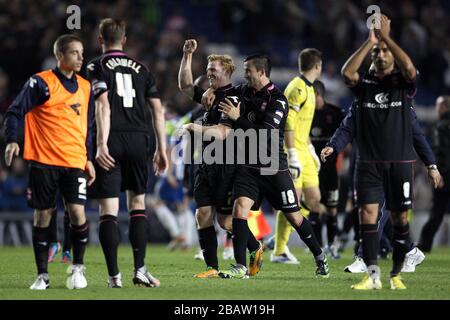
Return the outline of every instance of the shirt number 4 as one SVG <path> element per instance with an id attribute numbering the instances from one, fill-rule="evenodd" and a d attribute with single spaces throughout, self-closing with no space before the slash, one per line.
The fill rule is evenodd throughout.
<path id="1" fill-rule="evenodd" d="M 116 73 L 116 82 L 117 94 L 121 97 L 123 98 L 123 107 L 128 108 L 132 108 L 133 106 L 133 99 L 136 95 L 135 90 L 133 87 L 132 79 L 132 75 L 128 74 Z"/>

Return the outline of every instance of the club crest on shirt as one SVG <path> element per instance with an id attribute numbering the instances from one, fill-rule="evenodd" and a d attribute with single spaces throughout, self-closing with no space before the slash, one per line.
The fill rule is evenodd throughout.
<path id="1" fill-rule="evenodd" d="M 255 122 L 256 118 L 256 116 L 254 112 L 252 111 L 248 113 L 247 117 L 249 121 L 254 122 Z"/>
<path id="2" fill-rule="evenodd" d="M 76 104 L 71 104 L 70 107 L 77 115 L 80 115 L 80 112 L 78 108 L 82 105 L 79 103 L 74 103 Z"/>

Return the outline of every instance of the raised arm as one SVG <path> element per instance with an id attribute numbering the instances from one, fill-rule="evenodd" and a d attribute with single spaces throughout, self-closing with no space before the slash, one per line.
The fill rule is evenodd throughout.
<path id="1" fill-rule="evenodd" d="M 394 57 L 403 75 L 408 82 L 411 82 L 415 80 L 417 73 L 416 69 L 414 65 L 409 57 L 395 42 L 390 36 L 390 21 L 385 15 L 381 15 L 380 22 L 380 29 L 375 32 L 383 42 L 384 41 Z"/>
<path id="2" fill-rule="evenodd" d="M 180 66 L 178 77 L 178 86 L 181 91 L 192 99 L 194 96 L 194 90 L 192 70 L 191 68 L 192 64 L 192 57 L 197 47 L 197 42 L 193 39 L 189 39 L 185 41 L 183 48 L 183 56 L 181 61 Z"/>
<path id="3" fill-rule="evenodd" d="M 375 34 L 374 29 L 369 30 L 369 37 L 362 45 L 344 64 L 341 70 L 341 74 L 344 79 L 344 81 L 348 87 L 354 87 L 358 83 L 359 77 L 358 71 L 368 53 L 369 53 L 372 47 L 379 41 Z"/>

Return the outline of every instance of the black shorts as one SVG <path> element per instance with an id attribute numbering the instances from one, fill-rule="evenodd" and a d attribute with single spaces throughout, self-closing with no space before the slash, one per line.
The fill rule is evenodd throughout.
<path id="1" fill-rule="evenodd" d="M 87 182 L 86 175 L 83 170 L 75 168 L 68 168 L 46 165 L 33 162 L 30 163 L 29 178 L 27 194 L 27 203 L 30 208 L 43 210 L 46 209 L 54 208 L 56 204 L 56 199 L 58 190 L 67 203 L 84 205 L 86 201 L 86 188 Z"/>
<path id="2" fill-rule="evenodd" d="M 150 154 L 151 144 L 149 135 L 145 133 L 130 132 L 124 133 L 118 133 L 112 132 L 109 137 L 108 142 L 109 153 L 115 159 L 115 167 L 108 172 L 95 163 L 96 175 L 96 179 L 93 185 L 88 188 L 88 197 L 96 199 L 111 198 L 115 198 L 119 197 L 121 191 L 131 190 L 136 194 L 145 194 L 148 177 L 148 166 L 150 158 Z"/>
<path id="3" fill-rule="evenodd" d="M 214 206 L 217 212 L 221 214 L 231 214 L 233 206 L 232 197 L 232 190 L 236 167 L 233 165 L 216 165 L 214 164 L 210 165 L 202 164 L 195 173 L 194 194 L 194 199 L 198 207 Z"/>
<path id="4" fill-rule="evenodd" d="M 386 209 L 393 211 L 405 211 L 412 208 L 413 194 L 413 171 L 414 162 L 394 163 L 390 162 L 386 163 L 380 163 L 358 162 L 356 166 L 356 173 L 355 182 L 357 198 L 357 202 L 359 206 L 366 204 L 379 203 L 386 198 Z"/>
<path id="5" fill-rule="evenodd" d="M 285 213 L 290 213 L 300 211 L 298 200 L 292 177 L 288 169 L 279 171 L 275 174 L 271 175 L 261 175 L 261 169 L 244 166 L 239 166 L 236 175 L 233 187 L 233 200 L 243 196 L 252 199 L 255 203 L 251 210 L 259 207 L 263 198 L 266 198 L 267 200 L 275 210 L 280 210 Z"/>
<path id="6" fill-rule="evenodd" d="M 321 195 L 321 203 L 330 208 L 335 208 L 338 206 L 339 198 L 339 183 L 336 165 L 334 161 L 328 162 L 328 161 L 322 164 L 319 174 L 319 183 Z"/>
<path id="7" fill-rule="evenodd" d="M 195 181 L 197 173 L 198 170 L 201 165 L 197 164 L 186 164 L 185 166 L 184 175 L 184 179 L 183 183 L 187 191 L 186 193 L 188 197 L 193 198 L 194 196 Z"/>

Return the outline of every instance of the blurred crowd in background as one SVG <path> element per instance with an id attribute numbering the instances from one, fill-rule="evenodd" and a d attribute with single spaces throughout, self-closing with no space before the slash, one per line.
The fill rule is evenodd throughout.
<path id="1" fill-rule="evenodd" d="M 410 56 L 420 72 L 420 80 L 416 103 L 421 108 L 429 108 L 427 114 L 435 114 L 432 108 L 437 95 L 450 94 L 450 1 L 438 0 L 417 1 L 285 0 L 137 0 L 97 1 L 21 0 L 0 1 L 0 120 L 28 77 L 42 70 L 54 67 L 53 43 L 59 34 L 75 32 L 84 40 L 84 55 L 85 63 L 102 52 L 97 40 L 99 21 L 107 16 L 127 20 L 127 43 L 125 48 L 128 53 L 148 66 L 156 78 L 162 101 L 168 115 L 177 121 L 196 106 L 177 89 L 177 77 L 184 39 L 196 38 L 199 44 L 193 60 L 193 75 L 198 76 L 205 72 L 208 48 L 224 48 L 241 56 L 256 52 L 266 52 L 271 55 L 274 71 L 290 69 L 294 74 L 297 69 L 297 56 L 300 50 L 307 47 L 315 47 L 323 52 L 323 73 L 321 78 L 327 89 L 326 100 L 346 109 L 350 104 L 352 97 L 340 77 L 340 69 L 344 62 L 367 37 L 366 10 L 369 5 L 376 4 L 391 20 L 392 35 L 400 45 Z M 0 134 L 0 211 L 26 211 L 27 165 L 22 159 L 16 158 L 11 168 L 5 168 L 3 155 L 5 146 L 2 130 Z M 421 166 L 417 166 L 415 210 L 429 210 L 431 193 L 426 183 L 426 173 Z M 71 31 L 66 28 L 67 7 L 74 4 L 81 8 L 81 29 Z M 424 123 L 428 133 L 433 124 L 428 117 Z M 153 176 L 148 185 L 151 193 L 157 179 Z M 283 90 L 289 79 L 275 83 Z M 345 177 L 347 167 L 344 161 L 340 174 Z M 340 209 L 345 210 L 346 199 L 344 195 Z M 86 209 L 94 211 L 95 205 L 90 203 Z M 239 66 L 243 61 L 234 61 Z M 243 79 L 233 79 L 238 83 Z"/>

